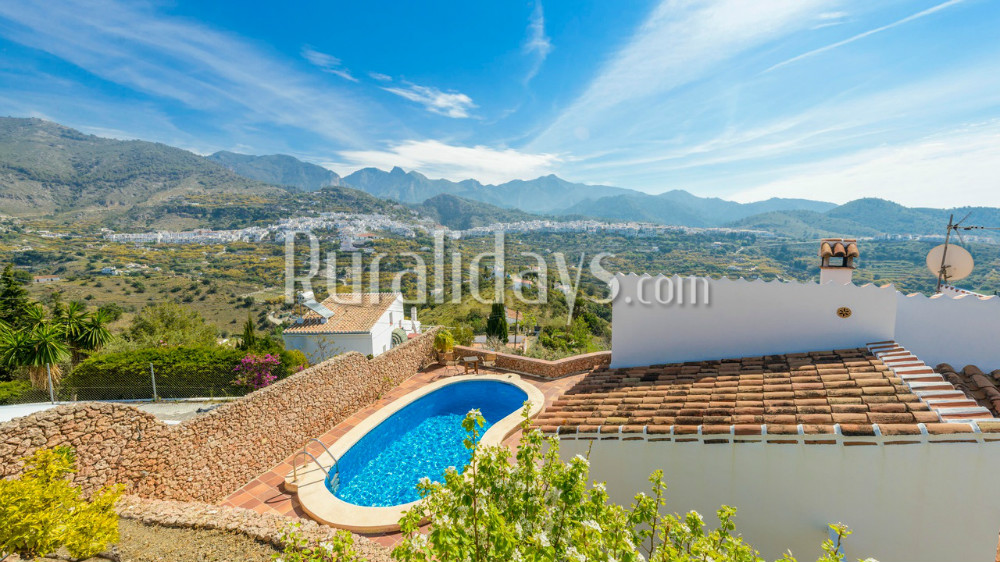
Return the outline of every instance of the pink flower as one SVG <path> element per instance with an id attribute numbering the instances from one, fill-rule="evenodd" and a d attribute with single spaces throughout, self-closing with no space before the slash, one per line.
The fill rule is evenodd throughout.
<path id="1" fill-rule="evenodd" d="M 263 357 L 251 354 L 248 354 L 241 360 L 240 364 L 235 367 L 234 371 L 241 374 L 234 381 L 234 385 L 247 387 L 257 390 L 268 386 L 277 380 L 277 376 L 272 373 L 273 369 L 280 365 L 280 358 L 275 355 L 267 354 Z"/>

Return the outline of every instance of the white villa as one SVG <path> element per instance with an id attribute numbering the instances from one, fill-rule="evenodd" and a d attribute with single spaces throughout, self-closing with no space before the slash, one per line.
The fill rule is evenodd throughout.
<path id="1" fill-rule="evenodd" d="M 284 329 L 283 334 L 286 349 L 296 349 L 302 351 L 313 365 L 339 354 L 354 351 L 367 355 L 377 356 L 403 342 L 411 335 L 420 333 L 420 323 L 415 319 L 405 319 L 404 306 L 401 293 L 339 293 L 330 296 L 297 319 L 295 323 Z"/>
<path id="2" fill-rule="evenodd" d="M 720 504 L 738 506 L 736 526 L 770 560 L 789 548 L 800 559 L 815 559 L 830 523 L 843 522 L 855 532 L 845 543 L 847 560 L 872 556 L 883 561 L 989 560 L 995 556 L 1000 515 L 1000 492 L 990 484 L 1000 466 L 1000 369 L 1000 325 L 1000 298 L 949 289 L 931 297 L 898 293 L 892 286 L 853 285 L 853 259 L 859 255 L 855 240 L 827 240 L 821 244 L 822 272 L 820 284 L 625 275 L 614 277 L 612 365 L 594 370 L 542 412 L 534 422 L 544 431 L 562 437 L 562 456 L 589 455 L 594 479 L 606 481 L 613 500 L 627 505 L 635 493 L 648 490 L 646 476 L 663 468 L 667 483 L 667 509 L 681 513 L 694 509 L 709 517 Z"/>

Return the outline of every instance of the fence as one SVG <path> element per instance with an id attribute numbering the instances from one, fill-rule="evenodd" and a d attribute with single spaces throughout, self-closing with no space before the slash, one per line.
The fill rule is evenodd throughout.
<path id="1" fill-rule="evenodd" d="M 53 395 L 56 401 L 63 402 L 90 401 L 117 401 L 138 400 L 149 401 L 197 398 L 225 398 L 245 395 L 254 389 L 233 384 L 235 374 L 230 366 L 212 366 L 206 371 L 203 366 L 195 377 L 178 375 L 171 370 L 171 366 L 149 363 L 142 366 L 126 367 L 102 371 L 99 377 L 79 377 L 72 373 L 55 383 Z M 52 397 L 47 386 L 41 389 L 32 388 L 28 381 L 16 380 L 11 382 L 0 382 L 0 405 L 50 402 Z"/>

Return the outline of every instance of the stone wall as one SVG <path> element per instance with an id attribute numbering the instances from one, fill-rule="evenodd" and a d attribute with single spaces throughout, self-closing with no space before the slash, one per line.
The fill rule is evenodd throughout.
<path id="1" fill-rule="evenodd" d="M 428 363 L 435 332 L 426 333 L 370 361 L 358 353 L 343 354 L 179 425 L 169 426 L 129 405 L 102 403 L 81 403 L 57 407 L 0 425 L 0 478 L 20 474 L 24 459 L 39 448 L 67 445 L 76 449 L 79 471 L 74 479 L 88 491 L 113 483 L 127 483 L 129 493 L 145 497 L 178 500 L 217 501 L 300 449 L 306 439 L 322 434 L 358 410 L 372 403 Z"/>
<path id="2" fill-rule="evenodd" d="M 611 351 L 605 351 L 573 356 L 553 361 L 527 357 L 514 354 L 496 353 L 496 368 L 514 372 L 548 378 L 557 378 L 610 365 Z M 456 359 L 466 356 L 474 355 L 483 358 L 488 354 L 494 354 L 490 351 L 462 346 L 455 346 L 454 351 Z"/>
<path id="3" fill-rule="evenodd" d="M 139 521 L 144 524 L 180 528 L 209 529 L 239 532 L 257 540 L 282 548 L 286 546 L 282 541 L 282 532 L 291 522 L 288 518 L 275 514 L 263 514 L 247 509 L 194 502 L 183 502 L 147 499 L 134 496 L 124 496 L 117 506 L 118 514 L 123 518 Z M 354 550 L 370 562 L 390 562 L 390 550 L 365 537 L 354 534 Z M 307 520 L 299 520 L 299 534 L 310 542 L 311 546 L 332 540 L 338 530 Z"/>

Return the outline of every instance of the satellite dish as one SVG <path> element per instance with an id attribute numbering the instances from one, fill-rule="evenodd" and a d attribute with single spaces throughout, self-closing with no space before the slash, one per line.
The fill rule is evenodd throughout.
<path id="1" fill-rule="evenodd" d="M 949 282 L 960 280 L 965 278 L 973 271 L 974 261 L 970 253 L 962 247 L 951 244 L 942 244 L 930 250 L 926 259 L 927 266 L 933 275 L 940 276 L 942 281 Z M 942 272 L 942 260 L 944 260 L 944 267 Z"/>

